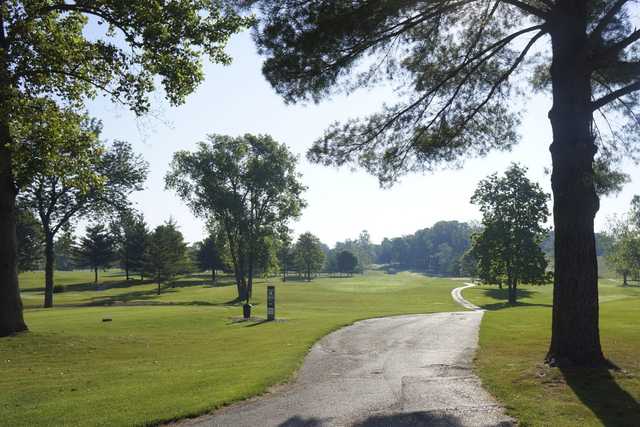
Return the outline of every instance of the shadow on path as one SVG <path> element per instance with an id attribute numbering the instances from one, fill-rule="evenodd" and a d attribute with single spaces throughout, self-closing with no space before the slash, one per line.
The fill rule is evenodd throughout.
<path id="1" fill-rule="evenodd" d="M 604 426 L 623 426 L 634 427 L 640 424 L 640 403 L 630 394 L 619 385 L 609 369 L 604 368 L 560 368 L 566 382 L 580 400 L 594 413 Z"/>

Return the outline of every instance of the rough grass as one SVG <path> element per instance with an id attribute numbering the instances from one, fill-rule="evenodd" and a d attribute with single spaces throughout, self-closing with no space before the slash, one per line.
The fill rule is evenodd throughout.
<path id="1" fill-rule="evenodd" d="M 487 309 L 480 332 L 480 346 L 476 362 L 477 370 L 488 390 L 506 405 L 509 413 L 520 421 L 520 426 L 640 426 L 640 287 L 620 287 L 617 280 L 601 280 L 600 288 L 601 336 L 606 357 L 620 367 L 620 371 L 584 369 L 562 371 L 556 368 L 550 368 L 542 363 L 549 343 L 551 320 L 552 286 L 524 287 L 519 292 L 519 305 L 511 308 L 505 304 L 506 292 L 493 287 L 472 288 L 464 291 L 465 298 Z"/>
<path id="2" fill-rule="evenodd" d="M 446 279 L 432 279 L 416 274 L 405 273 L 389 275 L 378 272 L 351 278 L 322 278 L 309 283 L 272 281 L 276 285 L 277 317 L 287 319 L 283 322 L 247 323 L 234 321 L 241 313 L 241 307 L 226 304 L 235 297 L 235 288 L 228 279 L 213 287 L 207 274 L 185 277 L 158 297 L 153 283 L 125 282 L 117 272 L 103 272 L 100 287 L 92 284 L 92 272 L 58 272 L 55 283 L 65 284 L 65 292 L 55 294 L 56 309 L 41 309 L 43 273 L 30 273 L 21 276 L 22 291 L 27 308 L 25 315 L 31 332 L 0 341 L 0 425 L 14 426 L 61 425 L 134 425 L 149 424 L 204 413 L 227 403 L 261 393 L 271 386 L 290 378 L 313 343 L 328 332 L 359 319 L 388 315 L 460 310 L 450 297 L 450 290 L 458 284 Z M 266 316 L 265 282 L 256 284 L 254 316 Z"/>

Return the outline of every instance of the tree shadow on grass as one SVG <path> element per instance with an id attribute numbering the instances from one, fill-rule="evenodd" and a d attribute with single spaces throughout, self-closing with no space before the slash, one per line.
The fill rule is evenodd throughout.
<path id="1" fill-rule="evenodd" d="M 153 281 L 149 279 L 143 280 L 135 279 L 131 279 L 128 281 L 124 280 L 111 282 L 101 283 L 88 282 L 67 284 L 61 285 L 65 292 L 101 291 L 119 288 L 129 288 L 135 286 L 153 283 Z M 44 287 L 24 289 L 20 292 L 27 293 L 31 292 L 40 293 L 45 291 Z"/>
<path id="2" fill-rule="evenodd" d="M 566 382 L 576 395 L 596 416 L 604 426 L 640 426 L 640 402 L 619 385 L 609 369 L 605 367 L 599 368 L 564 368 L 560 368 Z"/>
<path id="3" fill-rule="evenodd" d="M 525 298 L 531 298 L 535 293 L 526 289 L 516 289 L 516 296 L 517 300 L 516 304 L 508 304 L 508 289 L 506 288 L 501 289 L 497 288 L 492 288 L 490 289 L 481 289 L 485 296 L 489 297 L 495 300 L 502 300 L 499 302 L 483 305 L 480 307 L 486 310 L 493 311 L 507 308 L 520 307 L 552 307 L 552 304 L 537 304 L 520 301 Z"/>

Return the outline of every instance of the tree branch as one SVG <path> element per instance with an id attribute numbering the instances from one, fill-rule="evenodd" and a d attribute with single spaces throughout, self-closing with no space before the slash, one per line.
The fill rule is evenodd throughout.
<path id="1" fill-rule="evenodd" d="M 535 16 L 544 20 L 545 20 L 549 17 L 549 13 L 546 11 L 535 7 L 523 1 L 517 0 L 502 0 L 504 3 L 512 5 L 518 8 L 522 11 Z"/>
<path id="2" fill-rule="evenodd" d="M 599 22 L 596 27 L 589 36 L 591 41 L 597 41 L 601 36 L 603 32 L 607 26 L 621 9 L 629 0 L 618 0 L 605 15 Z"/>
<path id="3" fill-rule="evenodd" d="M 592 111 L 594 111 L 601 108 L 607 104 L 635 91 L 640 90 L 640 79 L 638 81 L 614 91 L 590 103 Z"/>

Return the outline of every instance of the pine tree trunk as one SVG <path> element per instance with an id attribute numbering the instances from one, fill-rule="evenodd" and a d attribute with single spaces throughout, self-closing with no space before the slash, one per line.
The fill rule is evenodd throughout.
<path id="1" fill-rule="evenodd" d="M 130 278 L 129 275 L 129 270 L 128 266 L 125 267 L 125 271 L 126 281 L 128 282 Z"/>
<path id="2" fill-rule="evenodd" d="M 54 271 L 55 264 L 54 241 L 54 235 L 49 231 L 45 231 L 45 285 L 44 308 L 49 308 L 53 307 Z"/>
<path id="3" fill-rule="evenodd" d="M 590 104 L 592 94 L 590 72 L 586 63 L 586 2 L 574 0 L 565 2 L 560 6 L 551 30 L 553 55 L 552 69 L 553 97 L 554 103 L 549 115 L 553 131 L 553 142 L 550 148 L 553 163 L 552 184 L 554 198 L 555 262 L 554 295 L 551 344 L 545 361 L 553 365 L 601 365 L 605 363 L 600 344 L 597 269 L 594 232 L 594 219 L 599 207 L 599 201 L 595 191 L 592 165 L 596 149 L 592 127 L 593 119 Z"/>
<path id="4" fill-rule="evenodd" d="M 94 267 L 94 283 L 97 284 L 98 282 L 98 267 Z"/>
<path id="5" fill-rule="evenodd" d="M 215 268 L 212 268 L 212 281 L 215 285 L 216 279 L 216 272 Z"/>

